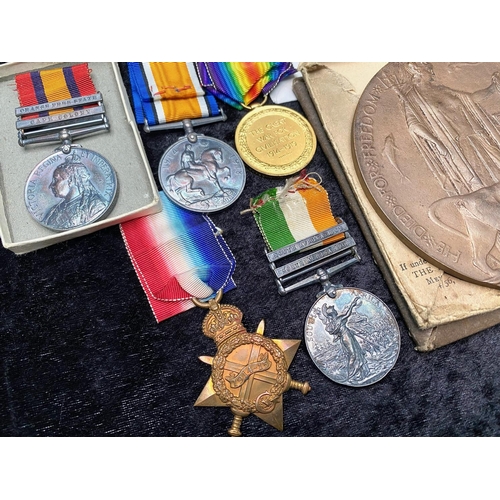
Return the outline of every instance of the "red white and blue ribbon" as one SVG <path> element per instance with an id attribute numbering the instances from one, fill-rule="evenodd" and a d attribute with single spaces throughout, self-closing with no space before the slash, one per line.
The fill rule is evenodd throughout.
<path id="1" fill-rule="evenodd" d="M 159 192 L 162 208 L 161 212 L 122 223 L 120 227 L 125 244 L 136 272 L 158 322 L 194 307 L 191 298 L 203 299 L 211 297 L 219 290 L 228 291 L 236 287 L 232 277 L 236 262 L 231 250 L 209 217 L 203 214 L 186 210 L 172 203 L 163 192 Z"/>

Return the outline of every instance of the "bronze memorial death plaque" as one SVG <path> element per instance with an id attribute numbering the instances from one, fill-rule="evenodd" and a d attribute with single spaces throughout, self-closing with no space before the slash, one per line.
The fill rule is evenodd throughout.
<path id="1" fill-rule="evenodd" d="M 360 98 L 353 124 L 353 146 L 358 172 L 368 196 L 379 214 L 406 244 L 425 259 L 453 275 L 470 281 L 495 287 L 500 285 L 500 63 L 389 63 L 374 76 Z"/>

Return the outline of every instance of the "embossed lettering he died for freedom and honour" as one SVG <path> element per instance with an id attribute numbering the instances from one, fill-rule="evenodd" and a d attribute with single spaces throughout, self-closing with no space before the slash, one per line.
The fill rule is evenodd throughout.
<path id="1" fill-rule="evenodd" d="M 500 286 L 500 125 L 500 63 L 390 63 L 381 69 L 370 82 L 361 96 L 353 123 L 353 145 L 358 171 L 368 196 L 377 211 L 410 248 L 427 260 L 451 274 L 470 281 L 496 287 Z"/>
<path id="2" fill-rule="evenodd" d="M 241 120 L 237 127 L 235 137 L 236 149 L 245 163 L 256 171 L 269 176 L 289 176 L 305 168 L 313 157 L 316 149 L 316 137 L 312 128 L 308 121 L 298 113 L 291 109 L 281 106 L 267 105 L 254 108 Z"/>

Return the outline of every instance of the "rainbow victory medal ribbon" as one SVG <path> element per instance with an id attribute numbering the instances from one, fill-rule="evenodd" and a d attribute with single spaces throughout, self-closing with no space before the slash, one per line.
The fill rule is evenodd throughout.
<path id="1" fill-rule="evenodd" d="M 232 278 L 235 266 L 235 259 L 223 237 L 208 216 L 184 209 L 171 202 L 164 193 L 160 191 L 161 212 L 122 223 L 120 227 L 125 244 L 137 275 L 146 294 L 156 319 L 159 322 L 194 307 L 192 298 L 203 299 L 215 295 L 219 290 L 228 291 L 236 286 Z"/>
<path id="2" fill-rule="evenodd" d="M 253 213 L 256 222 L 269 250 L 273 251 L 305 239 L 339 224 L 331 211 L 328 194 L 317 179 L 312 174 L 308 175 L 302 174 L 296 177 L 289 179 L 283 187 L 275 187 L 267 190 L 251 200 L 250 209 Z M 342 234 L 323 240 L 322 245 L 326 245 L 344 238 Z"/>
<path id="3" fill-rule="evenodd" d="M 189 119 L 205 118 L 220 115 L 221 111 L 214 97 L 206 94 L 199 80 L 195 63 L 189 62 L 127 62 L 130 79 L 133 105 L 137 123 L 152 126 Z"/>
<path id="4" fill-rule="evenodd" d="M 267 96 L 278 84 L 282 79 L 297 72 L 292 63 L 288 62 L 197 62 L 197 66 L 202 87 L 217 98 L 238 109 L 246 107 L 261 95 Z"/>

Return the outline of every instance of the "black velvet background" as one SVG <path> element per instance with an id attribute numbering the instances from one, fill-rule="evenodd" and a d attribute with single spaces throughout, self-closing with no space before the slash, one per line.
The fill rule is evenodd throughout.
<path id="1" fill-rule="evenodd" d="M 0 247 L 0 353 L 2 366 L 0 390 L 0 435 L 5 436 L 225 436 L 233 418 L 228 408 L 194 408 L 194 403 L 210 375 L 210 367 L 197 358 L 201 355 L 215 355 L 215 343 L 202 335 L 201 324 L 206 311 L 196 308 L 157 324 L 125 249 L 118 226 L 21 256 Z M 356 242 L 363 262 L 338 275 L 338 282 L 370 291 L 388 303 L 401 328 L 401 353 L 393 370 L 380 382 L 367 388 L 350 388 L 333 383 L 317 370 L 302 342 L 289 371 L 294 379 L 311 383 L 312 390 L 307 396 L 293 390 L 284 394 L 284 431 L 278 431 L 254 416 L 244 419 L 242 429 L 245 436 L 495 436 L 500 434 L 500 377 L 498 368 L 500 327 L 493 328 L 430 353 L 416 353 L 400 315 L 340 191 L 320 147 L 307 170 L 321 174 L 335 214 L 345 219 Z M 279 296 L 265 257 L 263 242 L 251 214 L 240 215 L 251 197 L 285 180 L 264 177 L 247 168 L 247 182 L 243 194 L 234 205 L 210 216 L 221 229 L 238 262 L 234 276 L 238 287 L 223 298 L 243 310 L 246 329 L 253 331 L 263 317 L 266 321 L 266 337 L 302 339 L 305 318 L 320 287 L 312 286 L 283 297 Z M 182 130 L 141 134 L 154 176 L 162 153 L 182 134 Z M 234 131 L 244 113 L 222 104 L 229 120 L 195 130 L 234 145 Z M 287 105 L 300 111 L 296 102 Z"/>

